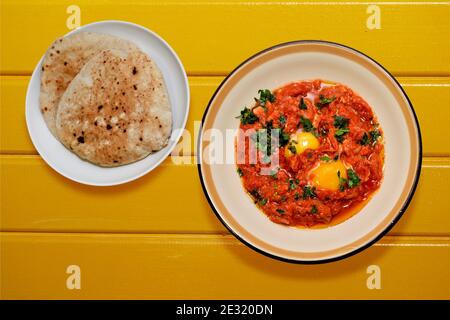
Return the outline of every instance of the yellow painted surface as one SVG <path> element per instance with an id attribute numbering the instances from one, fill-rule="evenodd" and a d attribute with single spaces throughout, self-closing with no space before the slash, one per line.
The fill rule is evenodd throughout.
<path id="1" fill-rule="evenodd" d="M 448 285 L 450 278 L 450 238 L 386 238 L 381 242 L 365 251 L 345 260 L 334 263 L 321 265 L 302 265 L 288 264 L 265 257 L 246 247 L 231 236 L 209 235 L 126 235 L 2 233 L 1 238 L 2 298 L 9 298 L 173 298 L 184 299 L 188 298 L 273 299 L 333 299 L 351 298 L 355 299 L 394 298 L 423 298 L 450 299 Z M 80 290 L 69 290 L 66 286 L 66 270 L 69 265 L 77 265 L 80 269 Z M 367 268 L 373 264 L 380 268 L 381 288 L 369 290 L 367 286 Z"/>
<path id="2" fill-rule="evenodd" d="M 0 153 L 5 154 L 38 154 L 35 149 L 28 134 L 25 119 L 25 100 L 29 76 L 0 76 L 0 88 L 1 92 L 0 99 Z M 223 77 L 189 77 L 191 100 L 189 117 L 187 121 L 186 129 L 190 134 L 187 136 L 188 142 L 180 143 L 176 150 L 183 151 L 183 145 L 186 143 L 190 147 L 184 147 L 184 153 L 190 154 L 193 153 L 195 139 L 194 138 L 194 132 L 198 132 L 195 122 L 200 123 L 205 109 L 214 91 L 223 79 Z M 450 98 L 450 89 L 449 91 L 449 100 Z"/>
<path id="3" fill-rule="evenodd" d="M 450 185 L 450 107 L 450 39 L 450 1 L 377 1 L 381 12 L 381 29 L 371 31 L 366 27 L 368 3 L 360 1 L 274 1 L 158 0 L 106 1 L 102 0 L 58 1 L 4 0 L 0 5 L 0 298 L 309 298 L 450 298 Z M 272 260 L 252 251 L 233 238 L 215 217 L 202 192 L 196 166 L 192 164 L 177 165 L 169 160 L 141 179 L 121 186 L 100 188 L 81 185 L 64 178 L 48 167 L 37 154 L 28 136 L 24 116 L 26 88 L 33 68 L 53 40 L 66 33 L 67 7 L 73 3 L 81 8 L 81 24 L 110 19 L 128 20 L 150 28 L 167 40 L 179 55 L 190 77 L 191 107 L 187 128 L 192 135 L 187 144 L 193 144 L 194 121 L 200 120 L 211 96 L 224 76 L 246 58 L 262 49 L 281 42 L 300 39 L 321 39 L 339 42 L 356 48 L 377 60 L 397 77 L 413 103 L 422 129 L 424 160 L 420 183 L 408 210 L 398 224 L 380 243 L 353 257 L 336 263 L 312 266 L 294 265 Z M 81 290 L 67 290 L 65 269 L 72 264 L 81 266 Z M 370 264 L 381 267 L 382 290 L 369 290 L 366 284 Z M 246 23 L 254 18 L 258 23 Z M 185 150 L 184 155 L 194 154 Z"/>
<path id="4" fill-rule="evenodd" d="M 421 77 L 417 78 L 411 77 L 400 77 L 399 80 L 413 104 L 419 120 L 422 132 L 424 155 L 429 156 L 450 156 L 450 143 L 442 142 L 450 138 L 449 128 L 450 124 L 450 109 L 445 102 L 450 101 L 450 77 Z M 29 80 L 29 76 L 1 76 L 0 81 L 1 94 L 0 98 L 0 149 L 1 153 L 16 154 L 37 154 L 28 135 L 24 116 L 26 91 Z M 190 114 L 186 128 L 189 133 L 191 149 L 194 150 L 194 133 L 199 131 L 195 129 L 195 121 L 200 122 L 210 98 L 224 77 L 189 77 L 191 96 Z M 186 151 L 184 154 L 193 154 Z M 177 149 L 182 148 L 181 143 Z M 237 114 L 240 112 L 237 107 Z"/>
<path id="5" fill-rule="evenodd" d="M 82 185 L 68 180 L 52 170 L 38 156 L 1 156 L 2 182 L 1 227 L 3 231 L 39 231 L 74 232 L 78 231 L 107 232 L 220 233 L 226 232 L 210 208 L 203 194 L 195 165 L 175 165 L 170 158 L 160 167 L 151 173 L 133 182 L 118 186 L 102 188 Z M 450 159 L 429 158 L 425 161 L 419 187 L 411 204 L 404 217 L 392 231 L 392 234 L 407 235 L 450 235 L 450 217 L 448 213 L 450 202 L 448 195 L 450 176 Z"/>
<path id="6" fill-rule="evenodd" d="M 105 1 L 99 0 L 56 1 L 8 0 L 2 1 L 1 14 L 1 35 L 5 44 L 1 49 L 1 72 L 6 73 L 17 73 L 28 74 L 53 40 L 67 32 L 66 22 L 68 15 L 65 8 L 74 3 L 81 9 L 81 24 L 102 20 L 124 20 L 140 24 L 155 31 L 168 41 L 178 53 L 190 74 L 226 74 L 240 62 L 260 50 L 278 43 L 301 39 L 322 39 L 346 44 L 367 53 L 397 75 L 450 75 L 450 54 L 449 39 L 444 36 L 450 34 L 450 4 L 433 5 L 421 0 L 421 5 L 397 4 L 404 1 L 385 1 L 379 1 L 381 12 L 381 28 L 373 30 L 367 29 L 368 9 L 367 2 L 354 0 L 346 1 L 296 1 L 297 4 L 286 1 L 246 1 L 202 0 L 198 1 L 162 0 Z"/>

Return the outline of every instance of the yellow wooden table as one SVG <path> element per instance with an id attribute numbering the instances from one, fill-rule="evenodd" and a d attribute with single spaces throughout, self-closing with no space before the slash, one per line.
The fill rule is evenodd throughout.
<path id="1" fill-rule="evenodd" d="M 450 2 L 380 1 L 375 4 L 359 1 L 256 1 L 194 1 L 106 0 L 48 1 L 2 0 L 1 5 L 1 103 L 0 154 L 1 168 L 0 272 L 1 298 L 288 298 L 450 298 L 450 23 Z M 169 159 L 160 167 L 141 179 L 121 186 L 100 188 L 81 185 L 65 179 L 47 166 L 37 153 L 29 139 L 24 118 L 25 94 L 31 72 L 51 41 L 69 31 L 77 22 L 78 12 L 81 24 L 112 19 L 131 21 L 152 29 L 166 39 L 178 53 L 187 70 L 191 91 L 191 109 L 187 129 L 193 133 L 195 120 L 200 120 L 210 97 L 224 76 L 244 59 L 262 49 L 284 41 L 300 39 L 323 39 L 342 43 L 360 50 L 380 62 L 398 78 L 414 105 L 422 130 L 424 158 L 421 179 L 415 196 L 405 215 L 391 232 L 378 243 L 359 254 L 338 262 L 322 265 L 295 265 L 273 260 L 253 252 L 231 236 L 215 217 L 202 192 L 195 165 L 187 163 L 180 165 Z M 373 286 L 372 270 L 376 270 L 378 285 Z M 187 161 L 194 154 L 185 154 Z"/>

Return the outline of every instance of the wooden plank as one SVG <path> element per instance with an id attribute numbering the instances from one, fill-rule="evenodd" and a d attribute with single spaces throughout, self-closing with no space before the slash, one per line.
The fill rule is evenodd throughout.
<path id="1" fill-rule="evenodd" d="M 25 101 L 27 88 L 30 76 L 0 76 L 0 154 L 37 154 L 29 136 L 26 125 L 25 116 Z M 188 155 L 193 154 L 194 142 L 194 132 L 198 132 L 197 125 L 199 126 L 205 109 L 208 103 L 210 98 L 222 79 L 222 77 L 193 77 L 189 78 L 191 94 L 191 101 L 190 112 L 186 128 L 189 133 L 187 137 L 191 141 L 186 144 L 191 146 L 191 149 L 184 150 Z M 176 148 L 176 150 L 182 150 L 183 143 Z"/>
<path id="2" fill-rule="evenodd" d="M 81 25 L 97 21 L 113 19 L 131 21 L 152 29 L 168 41 L 179 55 L 190 75 L 224 75 L 249 56 L 263 49 L 282 42 L 303 39 L 324 39 L 349 45 L 367 54 L 377 60 L 396 75 L 450 75 L 450 41 L 444 35 L 450 34 L 450 2 L 444 1 L 431 3 L 424 1 L 376 1 L 381 11 L 381 29 L 368 30 L 367 21 L 373 13 L 367 13 L 370 3 L 353 0 L 343 2 L 337 1 L 213 1 L 209 0 L 191 1 L 150 1 L 136 0 L 130 5 L 129 1 L 80 0 L 75 3 L 81 10 Z M 54 39 L 68 32 L 66 21 L 70 15 L 65 12 L 72 2 L 51 2 L 24 0 L 8 0 L 1 3 L 1 32 L 2 44 L 0 65 L 2 74 L 30 74 L 36 63 Z"/>
<path id="3" fill-rule="evenodd" d="M 450 110 L 443 101 L 450 101 L 450 78 L 427 78 L 423 77 L 419 78 L 407 77 L 399 80 L 409 96 L 416 110 L 422 130 L 424 152 L 425 156 L 445 156 L 450 155 L 450 144 L 442 142 L 444 137 L 449 137 L 448 130 L 450 126 Z M 1 114 L 0 125 L 0 152 L 10 154 L 36 154 L 36 151 L 30 141 L 26 127 L 24 111 L 25 98 L 29 77 L 23 76 L 2 76 L 0 80 L 0 88 L 2 93 L 0 97 L 0 110 Z M 219 77 L 190 77 L 191 101 L 190 115 L 185 129 L 189 132 L 191 151 L 194 147 L 194 133 L 199 132 L 194 121 L 200 121 L 211 96 L 223 78 Z M 194 154 L 185 148 L 184 154 Z"/>
<path id="4" fill-rule="evenodd" d="M 210 208 L 202 191 L 195 165 L 176 165 L 169 159 L 157 169 L 137 181 L 114 187 L 91 187 L 72 182 L 53 171 L 37 156 L 0 156 L 2 177 L 1 182 L 1 230 L 6 231 L 96 232 L 183 233 L 227 233 L 226 229 L 222 226 Z M 450 216 L 448 212 L 450 201 L 448 196 L 450 176 L 450 158 L 430 158 L 425 160 L 418 189 L 408 210 L 395 228 L 391 231 L 391 235 L 450 235 Z"/>
<path id="5" fill-rule="evenodd" d="M 313 299 L 450 299 L 450 238 L 386 238 L 376 245 L 350 258 L 337 262 L 313 266 L 290 264 L 271 259 L 257 253 L 241 244 L 231 236 L 203 235 L 131 235 L 2 233 L 1 238 L 1 298 L 6 299 L 113 299 L 121 298 L 134 299 Z M 66 286 L 67 275 L 66 270 L 69 265 L 77 265 L 80 269 L 80 289 L 69 290 Z M 381 289 L 368 289 L 367 284 L 368 277 L 367 268 L 374 265 L 379 267 Z"/>

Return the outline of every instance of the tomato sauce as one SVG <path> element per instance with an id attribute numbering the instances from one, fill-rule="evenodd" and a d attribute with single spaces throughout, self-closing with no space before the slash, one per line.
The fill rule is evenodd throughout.
<path id="1" fill-rule="evenodd" d="M 275 90 L 259 90 L 254 106 L 241 110 L 240 121 L 240 129 L 236 141 L 236 159 L 244 159 L 237 162 L 237 170 L 241 178 L 243 186 L 255 203 L 273 222 L 291 226 L 320 227 L 341 222 L 361 209 L 368 199 L 380 187 L 383 176 L 384 154 L 383 132 L 371 108 L 365 100 L 345 85 L 318 80 L 293 82 Z M 252 160 L 251 154 L 256 154 L 256 161 Z"/>

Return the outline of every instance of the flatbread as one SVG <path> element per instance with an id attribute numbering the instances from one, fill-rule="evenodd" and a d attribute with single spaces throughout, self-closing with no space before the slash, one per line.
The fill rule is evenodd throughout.
<path id="1" fill-rule="evenodd" d="M 139 49 L 132 43 L 126 40 L 113 36 L 104 34 L 85 32 L 79 33 L 58 39 L 50 46 L 43 61 L 41 71 L 41 82 L 40 107 L 46 123 L 52 134 L 56 136 L 56 128 L 55 126 L 56 112 L 60 99 L 69 84 L 89 59 L 106 49 L 131 50 Z"/>
<path id="2" fill-rule="evenodd" d="M 134 162 L 167 145 L 172 126 L 172 113 L 164 80 L 158 68 L 148 56 L 139 50 L 129 51 L 105 50 L 90 60 L 68 86 L 58 106 L 56 122 L 57 135 L 62 143 L 82 158 L 100 166 L 112 167 Z"/>

